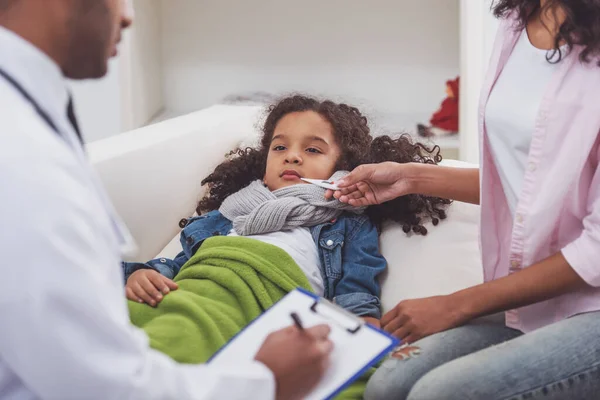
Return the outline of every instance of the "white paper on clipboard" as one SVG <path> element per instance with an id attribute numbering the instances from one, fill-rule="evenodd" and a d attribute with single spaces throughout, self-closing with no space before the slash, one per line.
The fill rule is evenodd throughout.
<path id="1" fill-rule="evenodd" d="M 384 332 L 364 323 L 358 318 L 340 308 L 300 288 L 291 292 L 249 325 L 216 354 L 209 362 L 221 365 L 236 365 L 241 361 L 252 360 L 269 334 L 275 331 L 290 326 L 293 322 L 289 315 L 293 312 L 298 314 L 305 328 L 324 323 L 331 327 L 330 338 L 334 344 L 330 367 L 319 384 L 305 399 L 312 400 L 320 400 L 332 398 L 358 378 L 370 367 L 398 345 L 398 341 Z"/>

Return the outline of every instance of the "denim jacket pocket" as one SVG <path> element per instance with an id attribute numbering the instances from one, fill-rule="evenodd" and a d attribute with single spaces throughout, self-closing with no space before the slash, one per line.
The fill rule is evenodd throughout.
<path id="1" fill-rule="evenodd" d="M 344 234 L 338 231 L 334 231 L 322 235 L 319 240 L 319 244 L 325 265 L 325 272 L 328 278 L 333 279 L 340 279 L 342 275 L 342 250 L 344 243 Z"/>

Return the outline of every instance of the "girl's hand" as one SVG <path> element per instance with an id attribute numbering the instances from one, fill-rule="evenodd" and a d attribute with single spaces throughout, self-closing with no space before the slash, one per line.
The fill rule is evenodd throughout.
<path id="1" fill-rule="evenodd" d="M 401 164 L 393 162 L 386 162 L 378 164 L 371 164 L 361 165 L 337 183 L 340 188 L 340 190 L 334 192 L 330 190 L 326 192 L 326 198 L 334 197 L 342 202 L 347 203 L 353 206 L 364 206 L 380 204 L 404 195 L 414 193 L 414 176 L 415 164 L 409 163 L 405 164 Z"/>
<path id="2" fill-rule="evenodd" d="M 462 325 L 467 319 L 461 311 L 459 306 L 450 294 L 449 296 L 440 296 L 411 300 L 406 300 L 401 302 L 389 312 L 385 314 L 381 320 L 382 327 L 387 332 L 409 344 L 428 336 L 437 333 Z"/>
<path id="3" fill-rule="evenodd" d="M 151 269 L 140 269 L 131 274 L 126 283 L 126 295 L 129 300 L 135 301 L 141 303 L 146 303 L 154 307 L 163 299 L 163 295 L 167 294 L 172 290 L 176 290 L 179 286 L 170 279 Z"/>

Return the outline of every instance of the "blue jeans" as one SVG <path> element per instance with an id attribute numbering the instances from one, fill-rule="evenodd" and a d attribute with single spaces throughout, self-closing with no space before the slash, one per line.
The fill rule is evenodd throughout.
<path id="1" fill-rule="evenodd" d="M 600 312 L 582 314 L 526 334 L 506 327 L 497 317 L 490 317 L 474 321 L 468 325 L 430 336 L 402 349 L 388 358 L 369 381 L 365 395 L 366 400 L 384 399 L 389 400 L 403 399 L 416 400 L 467 400 L 471 399 L 492 400 L 522 400 L 526 399 L 563 400 L 600 400 Z"/>

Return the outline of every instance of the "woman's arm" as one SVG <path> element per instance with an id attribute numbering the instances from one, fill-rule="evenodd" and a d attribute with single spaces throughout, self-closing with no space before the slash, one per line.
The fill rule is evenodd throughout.
<path id="1" fill-rule="evenodd" d="M 572 291 L 588 286 L 588 285 L 567 262 L 560 252 L 544 260 L 509 276 L 463 290 L 450 295 L 451 300 L 459 311 L 464 322 L 478 317 L 525 306 L 553 298 Z"/>
<path id="2" fill-rule="evenodd" d="M 459 326 L 475 318 L 540 302 L 587 286 L 587 284 L 567 262 L 562 253 L 558 253 L 542 261 L 509 276 L 468 288 L 450 295 L 403 301 L 382 318 L 381 323 L 385 330 L 410 343 L 430 335 Z"/>
<path id="3" fill-rule="evenodd" d="M 412 176 L 412 192 L 418 194 L 449 199 L 474 204 L 479 204 L 480 198 L 479 168 L 460 168 L 448 167 L 426 164 L 407 164 L 414 169 Z"/>
<path id="4" fill-rule="evenodd" d="M 326 197 L 334 196 L 341 201 L 356 206 L 364 206 L 383 203 L 401 196 L 409 194 L 419 194 L 450 199 L 479 205 L 479 168 L 454 168 L 427 164 L 413 163 L 402 164 L 391 162 L 383 162 L 385 163 L 362 165 L 358 167 L 338 183 L 340 190 L 335 192 L 328 191 Z"/>
<path id="5" fill-rule="evenodd" d="M 562 248 L 561 251 L 523 270 L 506 277 L 456 293 L 453 297 L 462 313 L 469 319 L 479 316 L 531 304 L 552 298 L 585 287 L 600 287 L 600 268 L 598 262 L 600 254 L 600 169 L 597 169 L 586 194 L 588 214 L 582 220 L 583 229 L 577 238 Z M 600 159 L 600 152 L 595 159 Z"/>

